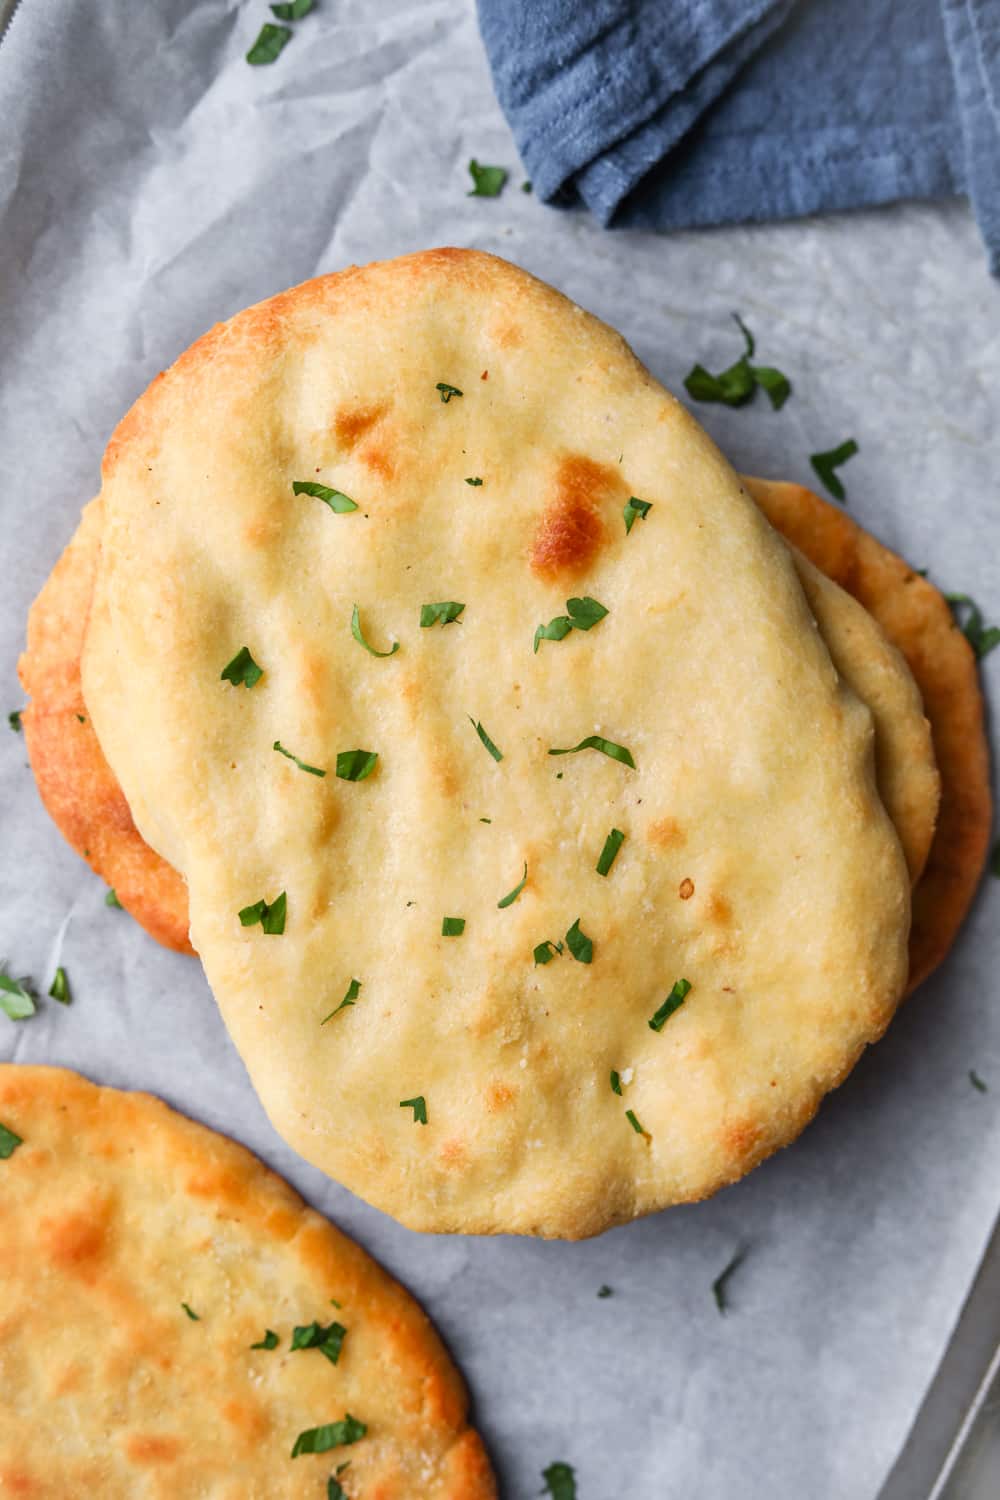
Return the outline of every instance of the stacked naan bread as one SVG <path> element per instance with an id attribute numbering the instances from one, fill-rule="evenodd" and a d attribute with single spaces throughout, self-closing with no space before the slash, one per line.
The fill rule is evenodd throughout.
<path id="1" fill-rule="evenodd" d="M 111 438 L 100 494 L 34 610 L 23 674 L 34 703 L 24 718 L 38 783 L 58 822 L 158 938 L 198 952 L 227 1024 L 274 1125 L 305 1157 L 407 1224 L 423 1229 L 584 1236 L 666 1205 L 705 1197 L 793 1139 L 953 938 L 981 868 L 990 815 L 982 716 L 972 657 L 936 589 L 805 490 L 739 479 L 692 417 L 648 374 L 614 332 L 523 271 L 482 253 L 442 249 L 319 279 L 250 309 L 206 335 L 142 396 Z"/>

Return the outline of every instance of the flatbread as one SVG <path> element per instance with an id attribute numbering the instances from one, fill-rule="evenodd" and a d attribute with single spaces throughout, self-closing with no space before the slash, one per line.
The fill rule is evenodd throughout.
<path id="1" fill-rule="evenodd" d="M 984 708 L 976 660 L 944 597 L 935 587 L 839 509 L 798 484 L 747 478 L 745 484 L 770 521 L 820 569 L 861 603 L 904 656 L 919 687 L 930 723 L 942 790 L 937 829 L 926 868 L 914 894 L 909 989 L 913 990 L 935 969 L 948 952 L 972 902 L 987 858 L 993 814 Z"/>
<path id="2" fill-rule="evenodd" d="M 5 1413 L 0 1426 L 0 1493 L 30 1500 L 91 1496 L 106 1500 L 202 1500 L 327 1496 L 327 1477 L 348 1460 L 339 1482 L 349 1500 L 491 1500 L 497 1492 L 480 1439 L 467 1424 L 467 1399 L 462 1380 L 426 1316 L 404 1289 L 247 1151 L 144 1094 L 102 1088 L 62 1069 L 0 1064 L 0 1122 L 23 1141 L 0 1166 L 4 1267 L 0 1354 Z M 323 1452 L 290 1456 L 299 1433 L 349 1415 L 368 1427 L 361 1440 Z M 336 1365 L 316 1347 L 291 1350 L 292 1329 L 315 1323 L 347 1329 Z M 281 1340 L 275 1349 L 253 1349 L 270 1328 Z"/>
<path id="3" fill-rule="evenodd" d="M 520 270 L 478 252 L 436 251 L 307 283 L 214 329 L 152 386 L 116 430 L 104 462 L 102 554 L 83 660 L 84 697 L 141 833 L 188 881 L 192 936 L 229 1028 L 276 1127 L 305 1157 L 415 1228 L 578 1236 L 714 1190 L 793 1137 L 888 1021 L 905 983 L 910 886 L 900 843 L 875 789 L 872 716 L 838 677 L 806 604 L 790 555 L 695 421 L 646 373 L 616 334 Z M 610 611 L 593 629 L 531 649 L 534 629 L 586 593 Z M 357 783 L 333 775 L 338 755 L 361 748 L 380 755 L 375 775 Z M 219 680 L 227 661 L 246 645 L 264 671 L 252 689 Z M 636 768 L 591 749 L 554 761 L 548 753 L 596 734 L 630 751 Z M 376 644 L 400 637 L 399 654 L 376 661 L 351 636 L 353 603 Z M 307 480 L 356 498 L 360 509 L 345 515 L 291 487 Z M 445 598 L 465 604 L 460 623 L 419 628 L 421 606 Z M 627 840 L 609 877 L 593 868 L 610 827 Z M 682 977 L 693 990 L 660 1030 L 648 1023 Z M 286 894 L 283 933 L 240 922 L 267 915 Z M 631 494 L 653 505 L 627 535 L 622 509 Z M 532 950 L 547 938 L 567 946 L 550 964 L 533 965 Z M 275 741 L 327 776 L 312 776 L 273 749 Z M 440 935 L 446 915 L 466 919 L 461 938 Z M 354 977 L 360 994 L 324 1025 Z M 495 760 L 474 722 L 504 754 Z"/>

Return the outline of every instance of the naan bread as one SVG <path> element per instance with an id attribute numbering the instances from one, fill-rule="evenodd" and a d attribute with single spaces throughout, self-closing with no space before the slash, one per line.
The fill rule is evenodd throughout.
<path id="1" fill-rule="evenodd" d="M 398 1284 L 244 1149 L 145 1095 L 100 1087 L 61 1069 L 0 1064 L 0 1124 L 22 1142 L 8 1155 L 11 1137 L 0 1131 L 0 1186 L 4 1262 L 0 1336 L 3 1418 L 0 1422 L 0 1494 L 24 1500 L 134 1500 L 235 1500 L 328 1497 L 327 1480 L 348 1460 L 339 1482 L 347 1500 L 491 1500 L 497 1494 L 481 1441 L 467 1425 L 467 1399 L 461 1379 L 423 1312 Z M 368 1430 L 354 1442 L 291 1458 L 299 1433 L 350 1416 Z M 291 1349 L 293 1330 L 315 1323 L 339 1354 L 335 1362 L 316 1346 Z M 256 1348 L 270 1329 L 280 1340 L 274 1348 Z"/>
<path id="2" fill-rule="evenodd" d="M 475 252 L 437 251 L 314 281 L 248 311 L 201 339 L 132 409 L 108 446 L 102 492 L 104 542 L 83 664 L 84 700 L 141 833 L 188 881 L 192 936 L 229 1027 L 276 1127 L 308 1158 L 411 1226 L 581 1236 L 668 1204 L 705 1196 L 793 1137 L 889 1019 L 905 982 L 910 887 L 902 847 L 875 789 L 872 717 L 835 672 L 786 550 L 696 422 L 645 372 L 617 335 L 523 272 Z M 533 631 L 582 593 L 599 599 L 608 617 L 532 654 Z M 288 894 L 283 934 L 241 925 L 239 912 Z M 593 750 L 555 759 L 547 753 L 597 734 L 628 749 L 636 769 Z M 264 671 L 253 688 L 219 681 L 222 668 L 245 645 Z M 376 773 L 357 783 L 334 776 L 338 753 L 377 751 Z M 419 628 L 421 606 L 448 598 L 465 604 L 460 623 Z M 400 638 L 399 654 L 377 661 L 351 637 L 354 602 L 374 645 Z M 291 489 L 305 480 L 356 499 L 350 515 Z M 681 978 L 692 991 L 660 1031 L 648 1023 Z M 607 878 L 593 868 L 612 826 L 627 838 Z M 653 506 L 627 535 L 621 510 L 632 494 Z M 568 949 L 542 967 L 531 953 L 545 939 Z M 272 748 L 275 740 L 326 777 L 311 776 Z M 441 937 L 443 916 L 465 918 L 462 937 Z M 324 1023 L 356 977 L 357 1001 Z M 504 753 L 498 763 L 478 737 L 470 715 Z"/>

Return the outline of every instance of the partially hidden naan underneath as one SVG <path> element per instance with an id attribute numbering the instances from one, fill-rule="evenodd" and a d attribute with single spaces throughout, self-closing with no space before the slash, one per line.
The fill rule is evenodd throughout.
<path id="1" fill-rule="evenodd" d="M 616 334 L 525 273 L 482 253 L 438 251 L 317 280 L 249 310 L 202 338 L 143 396 L 115 432 L 104 463 L 101 554 L 83 660 L 83 698 L 141 835 L 188 883 L 192 937 L 225 1018 L 275 1126 L 307 1158 L 406 1223 L 425 1229 L 585 1235 L 659 1207 L 706 1196 L 794 1137 L 889 1019 L 906 982 L 911 883 L 903 846 L 877 790 L 872 713 L 838 672 L 804 595 L 796 562 L 697 423 L 650 377 Z M 930 829 L 912 847 L 919 868 Z"/>
<path id="2" fill-rule="evenodd" d="M 495 1486 L 481 1441 L 468 1424 L 464 1384 L 424 1313 L 400 1286 L 248 1152 L 147 1095 L 100 1087 L 62 1069 L 0 1064 L 0 1186 L 4 1262 L 0 1333 L 3 1417 L 0 1421 L 0 1494 L 24 1500 L 205 1500 L 414 1500 L 495 1500 Z"/>

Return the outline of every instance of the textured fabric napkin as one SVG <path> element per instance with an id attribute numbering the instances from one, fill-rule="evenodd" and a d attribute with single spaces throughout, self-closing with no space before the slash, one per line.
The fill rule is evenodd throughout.
<path id="1" fill-rule="evenodd" d="M 497 90 L 538 195 L 555 203 L 583 202 L 602 223 L 663 229 L 788 217 L 917 197 L 969 195 L 989 250 L 991 269 L 1000 273 L 1000 0 L 478 0 L 480 23 Z"/>

